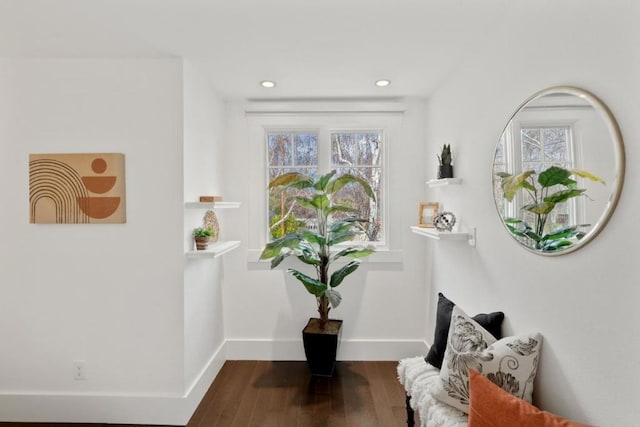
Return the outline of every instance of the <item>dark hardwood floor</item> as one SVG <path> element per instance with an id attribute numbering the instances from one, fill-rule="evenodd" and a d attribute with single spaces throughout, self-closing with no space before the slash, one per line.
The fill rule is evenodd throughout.
<path id="1" fill-rule="evenodd" d="M 396 370 L 397 362 L 338 362 L 334 378 L 311 377 L 305 362 L 237 361 L 227 361 L 189 422 L 187 427 L 281 427 L 395 427 L 406 426 L 405 397 L 404 391 L 397 379 Z M 66 424 L 0 423 L 0 426 L 33 427 L 94 427 L 98 424 Z"/>

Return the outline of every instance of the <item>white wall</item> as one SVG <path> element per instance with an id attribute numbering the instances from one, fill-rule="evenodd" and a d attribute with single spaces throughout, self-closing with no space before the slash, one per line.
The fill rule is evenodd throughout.
<path id="1" fill-rule="evenodd" d="M 200 381 L 209 385 L 215 374 L 224 362 L 224 353 L 222 349 L 224 338 L 222 293 L 223 259 L 185 259 L 184 278 L 184 301 L 185 379 L 188 388 Z M 224 146 L 225 108 L 223 103 L 211 89 L 206 80 L 192 61 L 184 60 L 184 194 L 185 202 L 198 200 L 200 195 L 223 195 L 221 187 L 223 158 L 220 154 Z M 205 210 L 185 209 L 184 228 L 185 250 L 193 250 L 192 232 L 194 227 L 202 226 Z M 222 232 L 224 229 L 224 211 L 216 212 Z"/>
<path id="2" fill-rule="evenodd" d="M 541 332 L 545 338 L 536 384 L 535 401 L 545 409 L 598 426 L 627 426 L 637 424 L 636 400 L 640 393 L 640 345 L 635 328 L 639 321 L 640 275 L 634 250 L 634 232 L 640 207 L 640 177 L 636 166 L 640 163 L 639 128 L 640 60 L 637 47 L 640 41 L 638 31 L 633 29 L 640 10 L 628 0 L 602 3 L 554 2 L 553 10 L 519 2 L 517 8 L 506 8 L 502 22 L 483 38 L 430 99 L 428 106 L 427 156 L 433 177 L 436 168 L 431 156 L 443 142 L 452 142 L 456 174 L 465 180 L 458 189 L 433 190 L 433 197 L 443 201 L 478 228 L 477 248 L 450 243 L 434 244 L 433 255 L 431 306 L 435 304 L 435 293 L 442 291 L 470 313 L 500 309 L 506 312 L 506 333 Z M 608 104 L 619 123 L 625 140 L 628 168 L 622 197 L 610 223 L 596 239 L 575 253 L 553 258 L 537 256 L 517 246 L 500 224 L 491 196 L 491 165 L 494 147 L 508 119 L 519 104 L 538 89 L 559 84 L 569 84 L 590 90 Z M 540 23 L 541 27 L 530 30 L 531 23 Z"/>
<path id="3" fill-rule="evenodd" d="M 182 81 L 182 61 L 174 59 L 152 60 L 4 60 L 0 60 L 0 192 L 4 200 L 0 225 L 0 329 L 4 341 L 0 355 L 0 413 L 3 420 L 128 422 L 160 416 L 159 411 L 136 418 L 149 407 L 135 397 L 147 399 L 184 396 L 183 294 Z M 29 225 L 28 206 L 28 153 L 54 153 L 58 152 L 124 152 L 126 168 L 127 224 L 106 225 Z M 87 381 L 73 381 L 73 360 L 85 360 Z M 122 396 L 132 399 L 133 410 Z"/>
<path id="4" fill-rule="evenodd" d="M 424 101 L 409 99 L 399 132 L 389 144 L 388 192 L 390 235 L 390 249 L 403 252 L 400 263 L 366 263 L 341 286 L 343 302 L 331 315 L 344 320 L 342 345 L 338 357 L 342 359 L 363 359 L 395 358 L 424 351 L 424 327 L 426 316 L 425 245 L 420 238 L 410 233 L 409 227 L 417 222 L 417 208 L 422 196 L 426 179 L 423 159 Z M 262 249 L 255 238 L 261 228 L 255 222 L 255 212 L 266 192 L 264 165 L 253 166 L 265 139 L 249 137 L 249 125 L 242 103 L 231 103 L 229 107 L 227 158 L 225 174 L 229 197 L 242 201 L 242 209 L 226 223 L 239 233 L 238 238 L 244 242 L 242 250 L 226 255 L 226 274 L 224 287 L 225 325 L 228 359 L 267 359 L 304 360 L 300 333 L 308 318 L 317 316 L 315 298 L 281 269 L 270 271 L 268 263 L 255 263 L 256 253 L 247 251 Z"/>

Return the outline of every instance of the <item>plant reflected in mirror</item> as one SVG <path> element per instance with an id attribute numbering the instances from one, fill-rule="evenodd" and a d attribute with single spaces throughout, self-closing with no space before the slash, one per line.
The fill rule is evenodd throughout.
<path id="1" fill-rule="evenodd" d="M 572 252 L 593 239 L 607 223 L 616 205 L 621 192 L 624 175 L 624 149 L 620 132 L 614 117 L 603 103 L 589 92 L 577 88 L 561 86 L 543 90 L 533 95 L 519 107 L 507 124 L 496 147 L 493 165 L 493 188 L 495 204 L 505 229 L 523 247 L 534 253 L 542 255 L 558 255 Z"/>
<path id="2" fill-rule="evenodd" d="M 533 169 L 517 175 L 501 172 L 497 174 L 500 179 L 504 198 L 512 202 L 519 189 L 526 193 L 531 202 L 519 208 L 532 214 L 535 222 L 531 224 L 524 219 L 516 218 L 505 218 L 504 222 L 508 230 L 525 244 L 538 250 L 545 251 L 555 251 L 572 245 L 585 236 L 585 229 L 591 224 L 578 224 L 561 227 L 551 227 L 548 221 L 554 213 L 555 208 L 559 205 L 579 196 L 586 196 L 586 189 L 577 189 L 577 181 L 571 178 L 577 176 L 606 184 L 602 179 L 588 172 L 579 170 L 569 170 L 555 166 L 551 166 L 537 175 Z"/>

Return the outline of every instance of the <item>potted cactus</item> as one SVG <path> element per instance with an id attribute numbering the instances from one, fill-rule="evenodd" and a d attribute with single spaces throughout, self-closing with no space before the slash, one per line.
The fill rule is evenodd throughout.
<path id="1" fill-rule="evenodd" d="M 375 195 L 367 182 L 350 174 L 337 175 L 335 170 L 317 179 L 295 172 L 281 175 L 272 180 L 268 186 L 271 191 L 290 189 L 304 190 L 304 195 L 295 198 L 295 202 L 301 207 L 313 211 L 317 220 L 317 229 L 312 230 L 296 226 L 289 230 L 282 236 L 268 243 L 261 254 L 261 259 L 271 259 L 271 268 L 278 266 L 286 257 L 293 255 L 316 274 L 309 275 L 296 269 L 290 268 L 286 271 L 296 278 L 316 300 L 317 308 L 320 318 L 311 318 L 303 331 L 303 341 L 308 364 L 313 375 L 331 376 L 334 370 L 342 320 L 329 319 L 329 311 L 340 304 L 342 297 L 335 288 L 341 284 L 345 278 L 359 268 L 360 258 L 375 252 L 373 248 L 347 244 L 363 232 L 359 224 L 368 220 L 357 218 L 358 210 L 337 202 L 336 193 L 347 185 L 354 184 L 360 187 L 370 199 L 375 200 Z M 351 260 L 332 269 L 334 263 L 346 258 Z"/>
<path id="2" fill-rule="evenodd" d="M 453 178 L 453 174 L 452 155 L 451 151 L 450 144 L 444 144 L 440 155 L 436 155 L 439 161 L 438 179 Z"/>

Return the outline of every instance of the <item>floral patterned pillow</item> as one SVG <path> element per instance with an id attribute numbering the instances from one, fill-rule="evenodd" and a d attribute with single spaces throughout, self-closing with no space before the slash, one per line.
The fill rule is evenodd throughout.
<path id="1" fill-rule="evenodd" d="M 526 401 L 531 402 L 534 380 L 537 370 L 537 365 L 543 337 L 538 333 L 520 336 L 506 337 L 497 341 L 491 334 L 456 306 L 453 310 L 445 354 L 440 376 L 440 381 L 433 394 L 436 399 L 468 413 L 469 399 L 469 367 L 474 369 L 508 392 Z"/>

